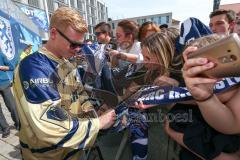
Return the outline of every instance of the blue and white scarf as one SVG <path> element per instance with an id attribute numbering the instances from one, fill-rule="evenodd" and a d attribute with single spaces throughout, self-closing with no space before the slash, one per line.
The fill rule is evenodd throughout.
<path id="1" fill-rule="evenodd" d="M 193 98 L 190 93 L 187 89 L 186 87 L 170 87 L 150 86 L 144 86 L 133 95 L 127 99 L 125 103 L 130 106 L 134 105 L 134 102 L 141 101 L 145 104 L 149 105 L 166 104 L 174 103 L 184 101 L 193 100 Z M 232 87 L 240 83 L 240 77 L 229 77 L 217 82 L 214 88 L 214 93 L 219 93 Z"/>

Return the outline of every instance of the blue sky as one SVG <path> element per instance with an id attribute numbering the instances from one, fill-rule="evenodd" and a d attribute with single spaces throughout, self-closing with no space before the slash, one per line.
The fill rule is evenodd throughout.
<path id="1" fill-rule="evenodd" d="M 171 12 L 173 13 L 173 18 L 182 21 L 188 18 L 189 17 L 194 17 L 198 18 L 206 24 L 210 23 L 209 22 L 209 17 L 208 19 L 209 14 L 212 10 L 213 6 L 213 0 L 101 0 L 105 2 L 108 7 L 108 10 L 109 18 L 115 19 L 119 19 L 128 18 L 147 15 Z M 240 3 L 240 0 L 221 0 L 221 4 Z"/>

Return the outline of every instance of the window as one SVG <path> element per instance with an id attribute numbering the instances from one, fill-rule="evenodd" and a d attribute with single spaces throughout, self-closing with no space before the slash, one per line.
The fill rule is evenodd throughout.
<path id="1" fill-rule="evenodd" d="M 170 19 L 170 17 L 168 16 L 166 16 L 166 23 L 169 23 Z"/>
<path id="2" fill-rule="evenodd" d="M 89 0 L 86 0 L 86 4 L 89 5 L 90 5 L 90 4 Z"/>
<path id="3" fill-rule="evenodd" d="M 94 33 L 93 32 L 93 27 L 90 25 L 88 25 L 88 29 L 90 34 Z"/>
<path id="4" fill-rule="evenodd" d="M 84 2 L 81 0 L 77 0 L 77 7 L 80 11 L 84 11 Z"/>
<path id="5" fill-rule="evenodd" d="M 70 0 L 71 7 L 76 7 L 74 1 L 75 0 Z"/>
<path id="6" fill-rule="evenodd" d="M 139 19 L 137 19 L 137 22 L 140 26 L 141 24 L 141 20 Z"/>
<path id="7" fill-rule="evenodd" d="M 96 26 L 94 25 L 96 25 L 95 17 L 92 17 L 92 25 Z"/>
<path id="8" fill-rule="evenodd" d="M 115 29 L 115 25 L 116 24 L 112 23 L 112 29 Z"/>
<path id="9" fill-rule="evenodd" d="M 98 12 L 98 20 L 101 21 L 102 20 L 101 16 L 101 12 Z"/>
<path id="10" fill-rule="evenodd" d="M 52 12 L 54 11 L 54 9 L 53 0 L 47 0 L 48 10 Z"/>
<path id="11" fill-rule="evenodd" d="M 105 18 L 104 17 L 105 15 L 102 11 L 101 14 L 101 19 L 104 20 Z"/>
<path id="12" fill-rule="evenodd" d="M 160 25 L 161 23 L 161 17 L 158 17 L 158 23 L 156 23 Z"/>
<path id="13" fill-rule="evenodd" d="M 91 7 L 91 14 L 94 15 L 95 15 L 95 8 L 93 7 Z"/>
<path id="14" fill-rule="evenodd" d="M 89 16 L 87 16 L 88 20 L 88 24 L 92 24 L 92 18 Z"/>
<path id="15" fill-rule="evenodd" d="M 98 9 L 102 11 L 104 7 L 101 3 L 99 3 L 98 8 Z"/>
<path id="16" fill-rule="evenodd" d="M 33 6 L 39 8 L 39 4 L 38 0 L 28 0 L 28 4 L 31 6 Z"/>
<path id="17" fill-rule="evenodd" d="M 90 5 L 94 6 L 94 0 L 90 0 Z"/>
<path id="18" fill-rule="evenodd" d="M 163 24 L 167 23 L 166 17 L 164 15 L 161 20 L 162 25 Z"/>
<path id="19" fill-rule="evenodd" d="M 142 19 L 142 23 L 141 24 L 145 23 L 146 21 L 146 19 Z"/>
<path id="20" fill-rule="evenodd" d="M 88 8 L 87 6 L 87 14 L 90 15 L 91 14 L 90 10 L 91 11 L 89 6 Z"/>

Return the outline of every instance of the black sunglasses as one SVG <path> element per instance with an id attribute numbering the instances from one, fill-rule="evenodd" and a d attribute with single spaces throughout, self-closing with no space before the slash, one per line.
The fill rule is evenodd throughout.
<path id="1" fill-rule="evenodd" d="M 81 42 L 75 42 L 71 40 L 59 30 L 56 28 L 57 32 L 65 39 L 70 43 L 70 47 L 71 49 L 75 49 L 79 47 L 82 48 L 85 44 Z"/>
<path id="2" fill-rule="evenodd" d="M 98 36 L 103 33 L 105 32 L 95 32 L 95 35 Z"/>

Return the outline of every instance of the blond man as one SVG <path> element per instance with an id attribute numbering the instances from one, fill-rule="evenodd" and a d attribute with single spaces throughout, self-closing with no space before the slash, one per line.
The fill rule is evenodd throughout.
<path id="1" fill-rule="evenodd" d="M 97 118 L 89 116 L 82 116 L 86 113 L 93 110 L 91 103 L 88 101 L 88 97 L 84 90 L 80 81 L 76 78 L 75 71 L 72 65 L 66 60 L 77 53 L 81 48 L 85 33 L 88 31 L 87 26 L 83 19 L 78 12 L 70 8 L 62 7 L 55 11 L 51 18 L 50 25 L 50 36 L 48 41 L 45 46 L 22 60 L 15 72 L 15 77 L 14 90 L 16 95 L 17 107 L 20 118 L 21 126 L 19 135 L 22 155 L 25 160 L 45 160 L 55 159 L 60 160 L 65 159 L 70 160 L 79 160 L 82 154 L 82 150 L 88 148 L 93 144 L 100 129 L 104 129 L 110 127 L 114 122 L 116 116 L 113 110 Z"/>

